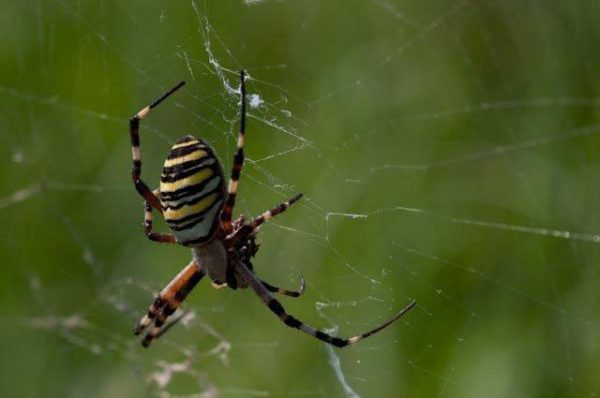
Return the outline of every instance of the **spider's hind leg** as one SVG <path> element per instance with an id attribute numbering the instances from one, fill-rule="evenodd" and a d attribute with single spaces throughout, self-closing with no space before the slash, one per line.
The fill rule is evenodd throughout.
<path id="1" fill-rule="evenodd" d="M 416 302 L 412 301 L 394 316 L 383 323 L 367 331 L 349 338 L 342 338 L 330 335 L 307 324 L 287 313 L 279 301 L 272 297 L 269 291 L 257 277 L 246 267 L 240 263 L 239 268 L 240 274 L 244 276 L 248 284 L 270 310 L 286 325 L 296 329 L 324 342 L 340 348 L 350 345 L 369 337 L 379 332 L 398 320 L 407 312 L 415 306 Z"/>
<path id="2" fill-rule="evenodd" d="M 272 285 L 268 283 L 263 280 L 259 279 L 262 284 L 269 292 L 274 293 L 280 294 L 292 297 L 300 297 L 304 292 L 306 288 L 306 283 L 304 278 L 302 274 L 300 274 L 301 283 L 299 288 L 297 291 L 293 291 L 285 289 Z"/>
<path id="3" fill-rule="evenodd" d="M 162 291 L 150 307 L 147 313 L 141 320 L 135 328 L 133 332 L 137 335 L 141 333 L 154 321 L 154 326 L 146 335 L 142 341 L 143 347 L 148 347 L 154 339 L 159 336 L 168 317 L 175 312 L 181 303 L 200 280 L 204 277 L 205 273 L 195 261 L 193 261 L 181 271 Z"/>

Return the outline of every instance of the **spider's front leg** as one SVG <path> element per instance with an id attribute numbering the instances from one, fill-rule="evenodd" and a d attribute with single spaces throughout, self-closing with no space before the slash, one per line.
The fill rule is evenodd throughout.
<path id="1" fill-rule="evenodd" d="M 240 94 L 241 98 L 240 121 L 240 128 L 237 140 L 237 148 L 233 163 L 231 175 L 228 188 L 227 196 L 221 215 L 221 220 L 224 231 L 228 234 L 232 232 L 233 228 L 231 219 L 236 197 L 239 180 L 244 162 L 244 147 L 246 116 L 246 102 L 245 75 L 244 71 L 240 71 Z"/>
<path id="2" fill-rule="evenodd" d="M 149 308 L 147 314 L 143 317 L 133 331 L 137 335 L 141 333 L 154 321 L 154 326 L 146 335 L 142 341 L 143 347 L 148 347 L 154 339 L 159 336 L 167 318 L 176 311 L 181 303 L 200 280 L 204 277 L 205 273 L 201 267 L 196 261 L 192 261 L 163 289 Z"/>
<path id="3" fill-rule="evenodd" d="M 234 246 L 256 234 L 260 226 L 274 217 L 286 211 L 291 206 L 297 202 L 303 195 L 301 192 L 291 198 L 277 205 L 266 211 L 259 216 L 253 219 L 248 223 L 243 225 L 232 233 L 227 239 L 229 245 Z"/>
<path id="4" fill-rule="evenodd" d="M 151 206 L 159 211 L 162 211 L 160 202 L 147 185 L 141 178 L 141 168 L 142 164 L 141 159 L 140 138 L 139 133 L 140 121 L 148 115 L 152 109 L 159 105 L 164 100 L 184 85 L 186 82 L 180 82 L 149 105 L 145 107 L 133 116 L 130 120 L 130 124 L 129 129 L 130 133 L 132 156 L 133 161 L 132 178 L 133 182 L 137 191 Z"/>

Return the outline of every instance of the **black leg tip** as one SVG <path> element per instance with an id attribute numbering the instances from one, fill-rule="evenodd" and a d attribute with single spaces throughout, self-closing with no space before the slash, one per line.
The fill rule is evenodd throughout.
<path id="1" fill-rule="evenodd" d="M 331 342 L 333 345 L 339 348 L 343 348 L 348 346 L 349 344 L 350 343 L 346 340 L 334 337 Z"/>
<path id="2" fill-rule="evenodd" d="M 290 199 L 289 203 L 290 205 L 293 204 L 299 200 L 303 197 L 303 193 L 299 193 L 295 195 L 295 196 Z"/>

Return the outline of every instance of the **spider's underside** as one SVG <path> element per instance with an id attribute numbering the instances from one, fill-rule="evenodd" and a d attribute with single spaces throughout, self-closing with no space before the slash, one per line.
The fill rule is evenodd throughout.
<path id="1" fill-rule="evenodd" d="M 240 73 L 241 85 L 241 105 L 240 130 L 229 185 L 226 191 L 221 165 L 213 150 L 200 139 L 192 136 L 184 136 L 174 144 L 165 162 L 159 189 L 152 191 L 141 179 L 141 156 L 139 134 L 139 122 L 165 99 L 184 85 L 184 81 L 178 84 L 132 117 L 130 123 L 133 164 L 132 176 L 135 187 L 145 200 L 144 231 L 150 240 L 166 243 L 177 243 L 192 249 L 192 261 L 163 289 L 134 330 L 135 334 L 141 334 L 150 324 L 155 323 L 141 342 L 146 347 L 166 330 L 165 321 L 174 312 L 189 293 L 206 274 L 216 288 L 228 286 L 233 289 L 250 287 L 261 299 L 265 305 L 287 325 L 300 330 L 327 343 L 340 347 L 347 346 L 378 332 L 393 323 L 415 306 L 414 300 L 388 321 L 364 333 L 346 339 L 335 337 L 314 328 L 287 314 L 281 303 L 270 294 L 275 293 L 296 297 L 303 293 L 305 286 L 303 278 L 299 291 L 291 291 L 280 288 L 261 280 L 254 274 L 251 260 L 259 249 L 255 239 L 259 228 L 262 224 L 285 210 L 301 198 L 301 193 L 274 207 L 248 222 L 242 215 L 232 222 L 232 216 L 239 179 L 244 160 L 244 141 L 246 109 L 244 71 Z M 173 233 L 169 234 L 154 232 L 152 228 L 152 210 L 160 212 Z"/>

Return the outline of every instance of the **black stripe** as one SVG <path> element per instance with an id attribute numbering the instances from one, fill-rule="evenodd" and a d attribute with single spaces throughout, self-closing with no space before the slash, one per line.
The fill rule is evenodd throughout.
<path id="1" fill-rule="evenodd" d="M 173 166 L 168 167 L 164 167 L 162 172 L 162 176 L 166 176 L 174 174 L 177 174 L 190 169 L 195 168 L 200 165 L 204 163 L 208 165 L 208 164 L 212 164 L 217 160 L 213 157 L 204 156 L 198 159 L 187 161 L 182 162 Z"/>
<path id="2" fill-rule="evenodd" d="M 187 135 L 179 138 L 175 143 L 175 145 L 184 143 L 192 141 L 200 141 L 199 139 L 191 135 Z"/>
<path id="3" fill-rule="evenodd" d="M 277 215 L 286 210 L 289 206 L 287 203 L 283 203 L 281 204 L 276 206 L 276 207 L 269 211 L 271 215 L 271 217 L 273 217 Z"/>
<path id="4" fill-rule="evenodd" d="M 268 303 L 269 310 L 270 308 L 276 315 L 280 316 L 286 313 L 283 307 L 277 300 L 273 299 Z"/>
<path id="5" fill-rule="evenodd" d="M 182 147 L 171 149 L 167 159 L 172 159 L 184 156 L 194 152 L 198 150 L 206 150 L 212 157 L 212 151 L 210 151 L 208 147 L 199 140 L 197 143 Z"/>
<path id="6" fill-rule="evenodd" d="M 302 322 L 292 316 L 288 316 L 284 319 L 284 323 L 289 326 L 295 328 L 299 328 L 302 323 Z"/>
<path id="7" fill-rule="evenodd" d="M 176 222 L 166 221 L 172 231 L 183 231 L 192 228 L 200 222 L 204 221 L 204 217 L 196 214 L 192 214 L 179 220 L 185 220 Z M 182 227 L 178 225 L 184 224 Z M 188 222 L 193 221 L 192 224 Z"/>
<path id="8" fill-rule="evenodd" d="M 215 189 L 213 190 L 208 192 L 195 198 L 188 202 L 183 202 L 177 205 L 173 206 L 168 206 L 170 205 L 164 206 L 165 205 L 162 206 L 163 210 L 171 209 L 172 210 L 176 210 L 181 208 L 184 206 L 189 205 L 193 205 L 204 199 L 208 196 L 218 191 Z M 218 202 L 218 198 L 217 196 L 217 200 Z M 210 207 L 212 206 L 211 204 Z"/>
<path id="9" fill-rule="evenodd" d="M 182 245 L 186 245 L 188 246 L 192 245 L 196 245 L 204 243 L 210 240 L 214 232 L 212 229 L 210 233 L 206 235 L 189 241 L 185 241 L 181 242 Z"/>
<path id="10" fill-rule="evenodd" d="M 315 336 L 316 338 L 334 345 L 334 346 L 341 347 L 348 345 L 348 344 L 347 340 L 345 340 L 335 337 L 329 335 L 320 331 L 316 331 Z"/>
<path id="11" fill-rule="evenodd" d="M 133 160 L 133 167 L 134 171 L 139 172 L 141 169 L 141 161 L 139 160 Z"/>
<path id="12" fill-rule="evenodd" d="M 242 167 L 244 160 L 244 156 L 243 151 L 238 151 L 235 156 L 234 159 L 234 164 L 232 169 L 231 178 L 234 180 L 239 180 L 240 175 Z"/>
<path id="13" fill-rule="evenodd" d="M 228 193 L 227 196 L 223 211 L 221 215 L 221 219 L 224 220 L 231 221 L 231 218 L 233 207 L 235 203 L 236 193 Z"/>
<path id="14" fill-rule="evenodd" d="M 232 207 L 234 205 L 237 192 L 231 192 L 233 193 L 229 193 L 227 200 L 227 204 Z"/>
<path id="15" fill-rule="evenodd" d="M 139 119 L 136 115 L 130 119 L 130 121 L 131 143 L 133 147 L 139 146 Z"/>
<path id="16" fill-rule="evenodd" d="M 212 177 L 197 184 L 193 185 L 189 185 L 183 188 L 173 191 L 161 192 L 160 195 L 162 201 L 176 200 L 184 197 L 196 192 L 203 190 L 206 185 L 210 183 L 214 178 L 219 178 L 222 176 L 213 175 Z M 222 177 L 221 180 L 221 184 L 218 185 L 222 187 Z"/>
<path id="17" fill-rule="evenodd" d="M 204 243 L 210 240 L 214 234 L 219 224 L 218 222 L 214 222 L 210 229 L 208 234 L 199 237 L 188 241 L 185 241 L 179 242 L 183 245 L 196 245 Z"/>
<path id="18" fill-rule="evenodd" d="M 179 231 L 189 229 L 192 225 L 190 225 L 183 227 L 178 227 L 181 229 L 177 229 L 178 225 L 185 224 L 185 223 L 193 220 L 197 217 L 201 217 L 202 219 L 198 221 L 202 221 L 207 212 L 213 209 L 219 202 L 218 198 L 214 203 L 201 212 L 195 213 L 189 215 L 179 219 L 169 220 L 164 219 L 170 227 L 174 230 Z M 196 221 L 193 225 L 197 224 Z"/>
<path id="19" fill-rule="evenodd" d="M 196 168 L 184 170 L 178 173 L 174 174 L 167 175 L 163 174 L 161 176 L 161 182 L 166 183 L 176 182 L 185 178 L 189 177 L 206 169 L 210 169 L 213 171 L 213 175 L 218 174 L 220 170 L 216 167 L 214 162 L 213 164 L 205 165 Z"/>
<path id="20" fill-rule="evenodd" d="M 315 338 L 316 337 L 321 340 L 328 342 L 331 339 L 330 336 L 322 332 L 317 330 L 315 334 Z"/>

